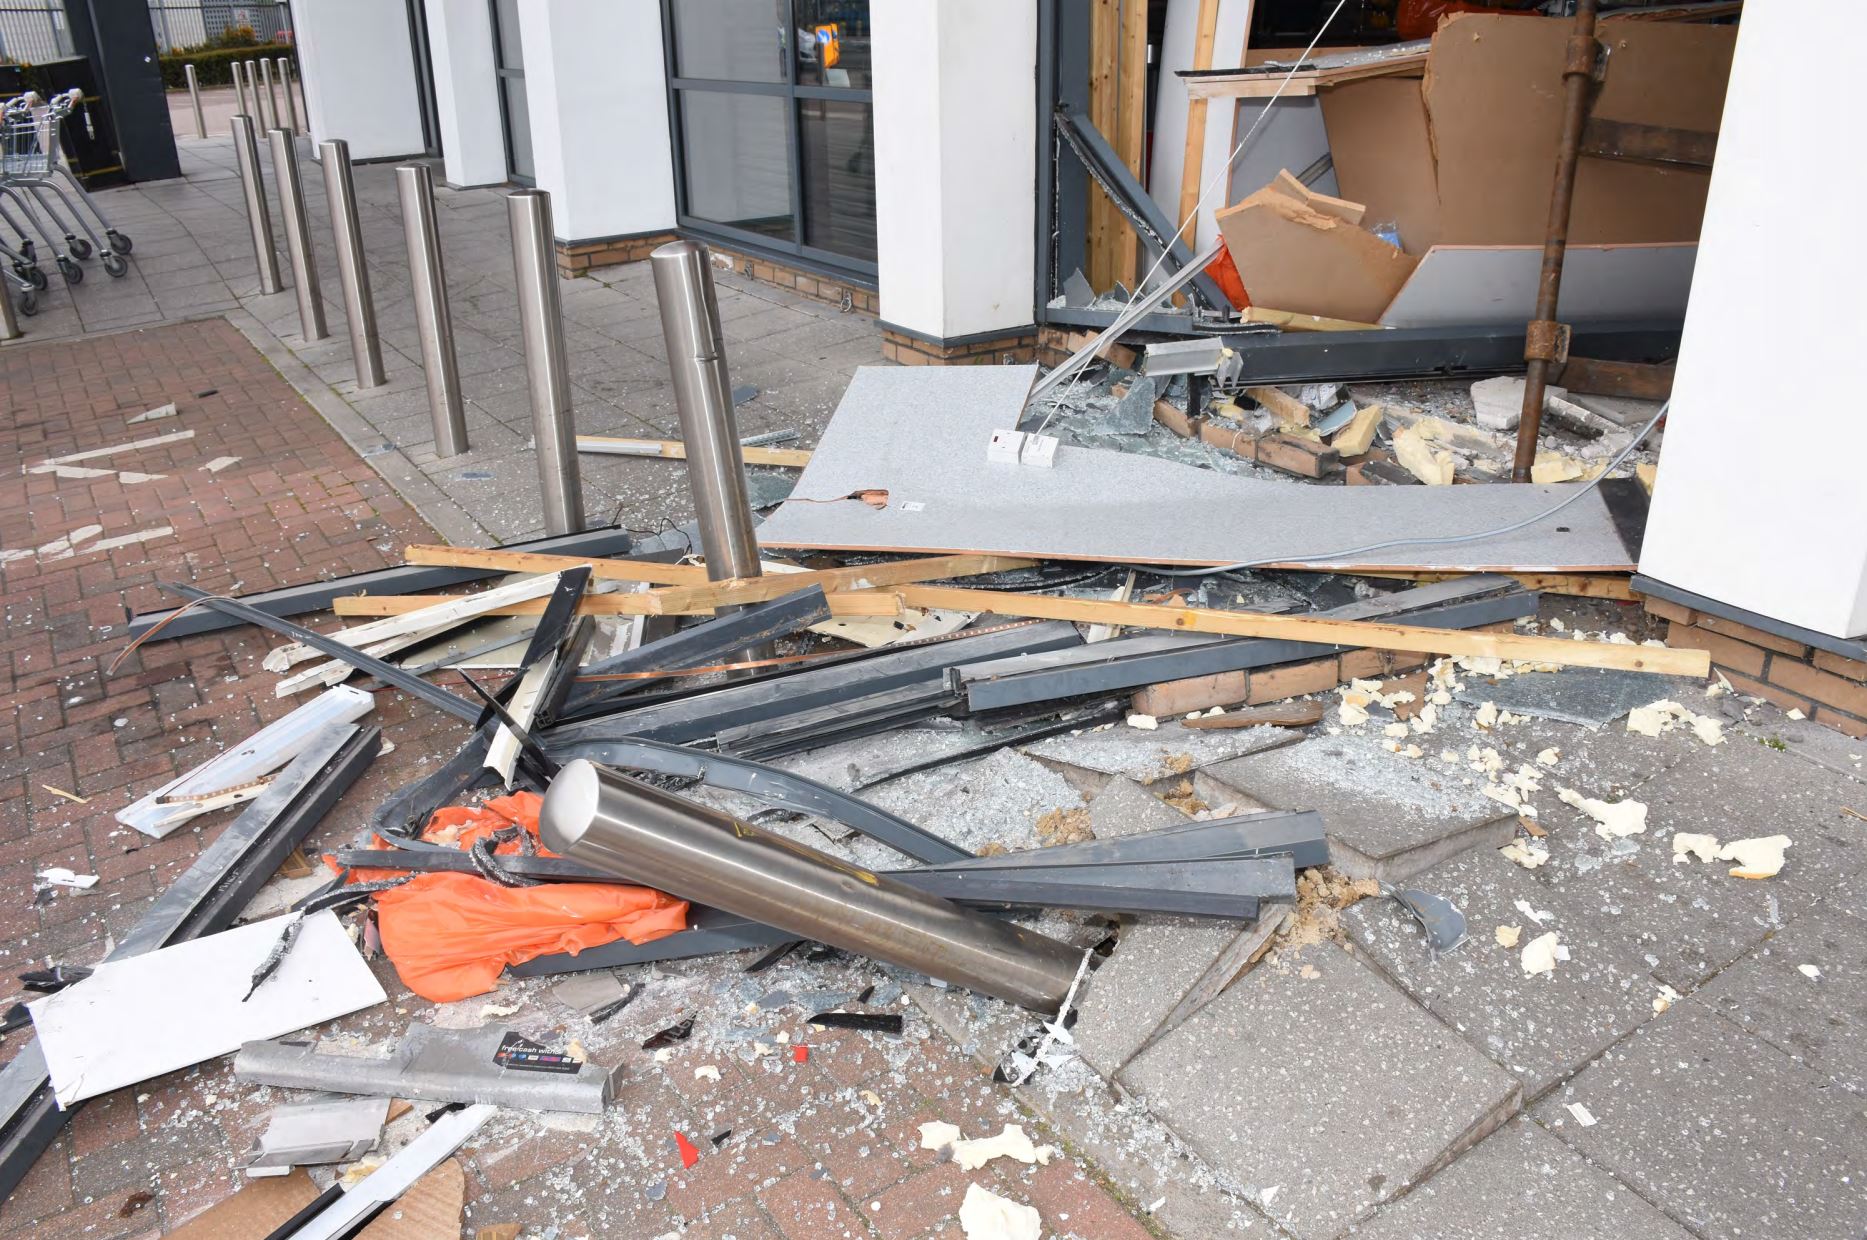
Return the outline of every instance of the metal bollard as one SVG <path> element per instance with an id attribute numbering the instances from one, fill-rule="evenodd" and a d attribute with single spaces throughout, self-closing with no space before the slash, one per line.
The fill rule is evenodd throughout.
<path id="1" fill-rule="evenodd" d="M 537 190 L 522 190 L 507 196 L 521 327 L 532 408 L 532 416 L 547 535 L 555 536 L 582 531 L 585 524 L 556 265 L 550 194 Z"/>
<path id="2" fill-rule="evenodd" d="M 229 62 L 233 83 L 236 90 L 238 114 L 252 116 L 251 105 L 248 89 L 244 77 L 242 63 L 236 60 Z"/>
<path id="3" fill-rule="evenodd" d="M 295 140 L 290 130 L 274 128 L 269 131 L 271 154 L 301 323 L 301 337 L 307 341 L 322 340 L 328 336 L 315 255 L 312 245 Z"/>
<path id="4" fill-rule="evenodd" d="M 445 458 L 467 451 L 468 442 L 442 257 L 439 246 L 430 169 L 425 165 L 405 165 L 395 169 L 406 238 L 411 282 L 437 455 Z"/>
<path id="5" fill-rule="evenodd" d="M 688 239 L 657 247 L 650 258 L 687 459 L 687 470 L 710 580 L 756 577 L 762 572 L 748 498 L 708 247 Z"/>
<path id="6" fill-rule="evenodd" d="M 263 130 L 268 131 L 274 126 L 274 122 L 268 111 L 266 98 L 260 89 L 260 80 L 256 60 L 245 61 L 247 84 L 253 100 L 253 114 L 258 125 Z"/>
<path id="7" fill-rule="evenodd" d="M 286 127 L 296 133 L 300 130 L 298 112 L 294 98 L 290 62 L 287 57 L 279 57 L 276 61 L 279 80 L 284 98 L 286 110 Z"/>
<path id="8" fill-rule="evenodd" d="M 272 238 L 270 214 L 259 164 L 253 119 L 244 113 L 231 118 L 231 128 L 256 260 L 260 293 L 264 295 L 277 294 L 282 288 L 277 257 Z"/>
<path id="9" fill-rule="evenodd" d="M 268 129 L 284 127 L 273 72 L 273 64 L 271 58 L 260 58 L 258 62 L 261 80 L 264 86 L 269 116 Z"/>
<path id="10" fill-rule="evenodd" d="M 19 324 L 13 300 L 14 292 L 10 279 L 0 278 L 0 342 L 16 339 L 23 335 Z"/>
<path id="11" fill-rule="evenodd" d="M 201 140 L 208 137 L 195 67 L 192 63 L 184 64 L 184 71 L 197 129 L 197 135 Z"/>
<path id="12" fill-rule="evenodd" d="M 381 386 L 385 380 L 380 343 L 363 246 L 348 146 L 345 140 L 329 140 L 318 143 L 327 203 L 333 226 L 335 253 L 359 389 Z"/>

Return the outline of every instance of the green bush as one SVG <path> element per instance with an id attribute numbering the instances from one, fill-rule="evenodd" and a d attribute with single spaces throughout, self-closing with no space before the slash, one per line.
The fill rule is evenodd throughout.
<path id="1" fill-rule="evenodd" d="M 289 44 L 262 44 L 257 46 L 179 51 L 160 56 L 159 62 L 165 86 L 170 89 L 186 89 L 184 65 L 194 63 L 199 85 L 203 87 L 233 85 L 232 63 L 262 57 L 271 58 L 286 54 L 295 76 L 299 70 L 294 57 Z"/>

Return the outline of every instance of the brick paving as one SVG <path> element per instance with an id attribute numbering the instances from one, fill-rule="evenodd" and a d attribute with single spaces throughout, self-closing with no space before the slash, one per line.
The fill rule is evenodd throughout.
<path id="1" fill-rule="evenodd" d="M 110 816 L 154 783 L 201 760 L 289 710 L 258 663 L 273 641 L 246 628 L 145 646 L 108 676 L 130 612 L 169 605 L 156 580 L 246 591 L 394 563 L 401 544 L 433 536 L 418 516 L 225 320 L 216 318 L 0 350 L 1 447 L 21 472 L 50 459 L 192 430 L 193 437 L 75 462 L 89 477 L 23 472 L 0 504 L 5 630 L 0 636 L 0 672 L 10 706 L 0 726 L 0 980 L 0 1002 L 19 998 L 14 973 L 53 962 L 92 964 L 234 814 L 214 814 L 160 842 L 139 837 Z M 513 1026 L 558 1043 L 575 1036 L 598 1062 L 626 1065 L 617 1100 L 603 1117 L 540 1117 L 505 1111 L 461 1152 L 470 1177 L 467 1231 L 505 1221 L 564 1235 L 812 1240 L 824 1237 L 958 1237 L 956 1211 L 970 1181 L 1039 1207 L 1049 1236 L 1136 1240 L 1150 1234 L 1079 1160 L 1063 1156 L 1038 1169 L 1000 1161 L 969 1175 L 918 1146 L 918 1124 L 940 1118 L 982 1137 L 1012 1121 L 1045 1138 L 1007 1093 L 903 999 L 904 1037 L 812 1029 L 802 1005 L 764 1014 L 776 1053 L 761 1055 L 731 1033 L 741 988 L 858 991 L 889 978 L 870 962 L 840 956 L 816 962 L 795 958 L 752 980 L 737 976 L 745 960 L 695 962 L 647 972 L 645 999 L 598 1027 L 549 996 L 551 978 L 506 986 L 498 995 L 437 1008 L 409 994 L 384 961 L 375 965 L 392 1001 L 325 1030 L 381 1044 L 415 1020 L 478 1025 L 485 1004 L 523 1002 Z M 0 1210 L 0 1235 L 104 1238 L 160 1235 L 239 1188 L 238 1160 L 284 1092 L 239 1086 L 223 1059 L 110 1095 L 84 1107 Z M 346 841 L 379 798 L 453 750 L 458 725 L 384 692 L 373 716 L 393 745 L 323 823 L 313 844 Z M 638 1043 L 685 1014 L 702 1017 L 695 1036 L 658 1064 Z M 101 877 L 94 890 L 33 896 L 33 874 L 55 864 Z M 391 1142 L 406 1141 L 424 1122 L 419 1108 L 390 1127 Z M 96 552 L 92 544 L 166 526 L 171 532 Z M 672 1142 L 678 1130 L 703 1152 L 685 1171 Z M 178 415 L 135 424 L 128 418 L 173 400 Z M 0 1042 L 0 1058 L 11 1059 L 30 1034 Z"/>

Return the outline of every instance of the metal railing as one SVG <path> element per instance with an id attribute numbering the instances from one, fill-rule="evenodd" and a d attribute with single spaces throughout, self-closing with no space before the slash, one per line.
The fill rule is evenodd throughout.
<path id="1" fill-rule="evenodd" d="M 214 0 L 149 0 L 151 19 L 158 48 L 165 53 L 180 48 L 191 48 L 213 43 L 230 29 L 250 28 L 260 44 L 291 41 L 292 21 L 288 4 L 269 0 L 243 3 L 221 2 Z"/>
<path id="2" fill-rule="evenodd" d="M 37 63 L 65 58 L 73 54 L 73 46 L 67 20 L 61 0 L 5 0 L 0 5 L 0 62 Z"/>

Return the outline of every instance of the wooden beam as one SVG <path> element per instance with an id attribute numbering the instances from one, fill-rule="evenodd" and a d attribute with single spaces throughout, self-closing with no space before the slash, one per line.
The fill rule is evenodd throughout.
<path id="1" fill-rule="evenodd" d="M 1629 577 L 1603 574 L 1527 573 L 1504 572 L 1490 575 L 1508 576 L 1528 590 L 1543 593 L 1626 602 L 1638 601 L 1643 597 L 1633 590 Z M 1353 575 L 1427 583 L 1454 579 L 1474 574 L 1412 570 L 1387 570 L 1376 568 L 1355 569 Z M 1337 570 L 1300 570 L 1305 571 L 1341 571 Z"/>
<path id="2" fill-rule="evenodd" d="M 1502 634 L 1442 630 L 1376 622 L 1335 620 L 1080 599 L 910 584 L 895 591 L 907 607 L 996 612 L 1008 615 L 1161 630 L 1281 639 L 1339 646 L 1465 657 L 1492 657 L 1567 666 L 1583 666 L 1701 677 L 1709 674 L 1710 661 L 1707 652 Z"/>
<path id="3" fill-rule="evenodd" d="M 1576 393 L 1590 394 L 1663 401 L 1670 397 L 1674 376 L 1674 365 L 1609 361 L 1571 356 L 1560 369 L 1554 381 Z"/>
<path id="4" fill-rule="evenodd" d="M 579 452 L 665 459 L 686 459 L 686 445 L 680 441 L 641 439 L 592 435 L 577 435 L 575 444 Z M 801 468 L 809 464 L 812 452 L 805 450 L 742 446 L 741 453 L 744 464 Z"/>
<path id="5" fill-rule="evenodd" d="M 495 549 L 463 548 L 440 545 L 411 545 L 405 549 L 405 563 L 412 565 L 477 568 L 498 571 L 548 573 L 583 566 L 591 567 L 593 578 L 665 585 L 703 584 L 710 581 L 705 568 L 701 566 L 507 551 Z"/>
<path id="6" fill-rule="evenodd" d="M 1117 76 L 1117 112 L 1114 132 L 1109 135 L 1119 157 L 1141 184 L 1148 180 L 1144 172 L 1147 63 L 1148 0 L 1120 0 L 1119 58 Z M 1132 286 L 1141 273 L 1139 235 L 1125 218 L 1117 222 L 1116 269 L 1119 280 Z"/>
<path id="7" fill-rule="evenodd" d="M 777 598 L 816 585 L 831 593 L 978 575 L 1031 566 L 1035 562 L 1025 558 L 976 553 L 930 557 L 799 573 L 787 573 L 652 590 L 644 595 L 651 609 L 665 609 L 665 614 L 686 614 Z"/>
<path id="8" fill-rule="evenodd" d="M 1207 120 L 1207 99 L 1193 94 L 1189 80 L 1189 96 L 1179 204 L 1174 223 L 1181 227 L 1196 210 L 1200 193 Z M 1201 0 L 1197 15 L 1196 34 L 1191 68 L 1195 70 L 1211 69 L 1219 11 L 1219 0 Z M 1196 248 L 1195 233 L 1185 236 L 1190 248 Z"/>
<path id="9" fill-rule="evenodd" d="M 332 609 L 337 616 L 395 616 L 467 596 L 407 595 L 357 595 L 335 598 Z M 900 615 L 903 606 L 896 594 L 880 590 L 868 591 L 843 591 L 827 595 L 832 616 L 840 618 L 874 618 Z M 683 614 L 712 615 L 714 608 L 696 608 L 686 613 L 657 609 L 643 593 L 587 595 L 579 604 L 578 615 L 614 616 Z M 482 615 L 541 615 L 546 600 L 537 600 L 490 609 Z"/>
<path id="10" fill-rule="evenodd" d="M 1104 137 L 1113 140 L 1119 110 L 1118 87 L 1119 59 L 1119 0 L 1089 0 L 1090 28 L 1088 114 L 1091 121 Z M 1084 272 L 1091 286 L 1098 291 L 1108 289 L 1120 275 L 1117 268 L 1119 237 L 1125 229 L 1125 221 L 1110 198 L 1092 178 L 1087 185 L 1089 194 Z"/>

